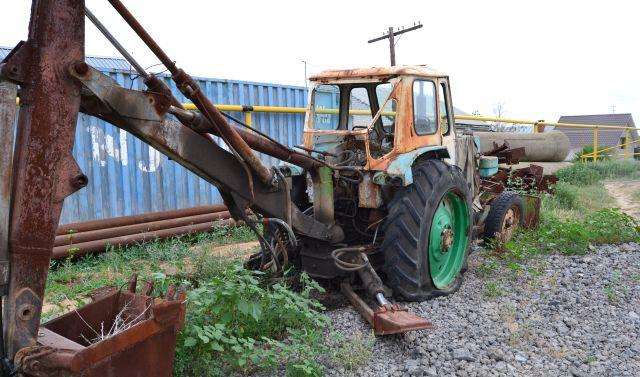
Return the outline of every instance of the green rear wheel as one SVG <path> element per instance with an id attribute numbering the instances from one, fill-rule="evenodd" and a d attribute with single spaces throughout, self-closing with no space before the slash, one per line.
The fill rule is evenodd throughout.
<path id="1" fill-rule="evenodd" d="M 435 212 L 431 227 L 428 250 L 430 271 L 434 286 L 440 289 L 446 288 L 453 282 L 461 270 L 465 257 L 468 244 L 467 230 L 469 224 L 468 209 L 466 200 L 454 191 L 449 191 L 444 195 Z"/>
<path id="2" fill-rule="evenodd" d="M 467 184 L 462 173 L 458 167 L 449 165 L 440 160 L 423 160 L 413 166 L 413 183 L 398 191 L 388 206 L 389 213 L 385 225 L 385 237 L 381 247 L 385 257 L 386 284 L 407 300 L 418 301 L 455 292 L 461 284 L 462 274 L 466 269 L 466 260 L 471 240 L 471 195 Z"/>

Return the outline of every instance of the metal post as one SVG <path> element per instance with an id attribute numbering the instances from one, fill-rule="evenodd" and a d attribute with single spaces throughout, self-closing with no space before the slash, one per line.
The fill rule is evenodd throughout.
<path id="1" fill-rule="evenodd" d="M 391 66 L 395 66 L 396 65 L 395 52 L 395 45 L 393 27 L 389 27 L 389 36 L 390 54 L 390 58 Z"/>
<path id="2" fill-rule="evenodd" d="M 633 155 L 632 150 L 633 150 L 632 137 L 631 130 L 627 128 L 626 132 L 625 145 L 625 157 L 628 158 L 632 158 Z"/>
<path id="3" fill-rule="evenodd" d="M 8 248 L 11 195 L 13 153 L 16 110 L 17 109 L 16 102 L 17 86 L 11 83 L 0 81 L 0 147 L 2 151 L 0 154 L 0 180 L 4 183 L 0 185 L 0 294 L 5 296 L 7 289 L 9 271 Z"/>
<path id="4" fill-rule="evenodd" d="M 422 24 L 418 23 L 410 27 L 394 31 L 393 27 L 388 27 L 388 34 L 384 34 L 383 36 L 369 40 L 368 43 L 372 43 L 386 39 L 390 40 L 389 41 L 390 51 L 390 58 L 391 66 L 396 66 L 395 49 L 395 36 L 415 30 L 422 28 Z"/>
<path id="5" fill-rule="evenodd" d="M 245 112 L 244 113 L 244 123 L 248 126 L 252 126 L 252 113 L 251 111 L 247 111 Z"/>
<path id="6" fill-rule="evenodd" d="M 10 274 L 9 291 L 5 301 L 3 320 L 7 356 L 10 360 L 22 348 L 36 345 L 45 287 L 55 235 L 64 198 L 87 184 L 87 177 L 81 174 L 71 154 L 73 147 L 77 117 L 80 106 L 80 83 L 71 77 L 69 70 L 73 62 L 84 61 L 84 0 L 79 0 L 33 1 L 27 42 L 21 45 L 7 58 L 2 66 L 2 75 L 21 86 L 21 103 L 16 134 L 9 243 Z"/>
<path id="7" fill-rule="evenodd" d="M 598 136 L 599 138 L 598 126 L 594 127 L 593 136 L 593 160 L 594 162 L 597 161 L 598 155 Z"/>

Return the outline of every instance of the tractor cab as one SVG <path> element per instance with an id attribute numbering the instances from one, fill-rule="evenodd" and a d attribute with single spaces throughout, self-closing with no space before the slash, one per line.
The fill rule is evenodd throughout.
<path id="1" fill-rule="evenodd" d="M 399 157 L 408 153 L 418 155 L 431 149 L 441 157 L 452 157 L 444 146 L 453 142 L 453 116 L 448 77 L 423 66 L 391 67 L 325 71 L 310 78 L 314 84 L 307 112 L 304 135 L 305 147 L 320 154 L 337 157 L 337 163 L 362 166 L 366 170 L 385 170 Z"/>

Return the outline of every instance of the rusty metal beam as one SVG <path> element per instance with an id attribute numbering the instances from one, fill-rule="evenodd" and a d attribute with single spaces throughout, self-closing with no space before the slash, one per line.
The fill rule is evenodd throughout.
<path id="1" fill-rule="evenodd" d="M 227 211 L 226 205 L 207 205 L 167 211 L 154 212 L 137 215 L 116 217 L 104 219 L 65 224 L 58 227 L 56 235 L 61 235 L 74 234 L 102 229 L 112 228 L 130 225 L 170 219 L 194 216 L 204 214 L 210 214 Z"/>
<path id="2" fill-rule="evenodd" d="M 14 137 L 14 124 L 16 113 L 16 102 L 17 86 L 11 83 L 0 81 L 0 150 L 3 150 L 0 154 L 0 265 L 0 294 L 6 294 L 9 274 L 9 266 L 8 251 L 11 193 L 12 172 Z"/>
<path id="3" fill-rule="evenodd" d="M 176 218 L 172 218 L 156 221 L 99 229 L 83 232 L 60 235 L 56 236 L 54 247 L 63 246 L 72 247 L 76 244 L 86 242 L 142 233 L 196 224 L 209 223 L 218 220 L 230 218 L 230 214 L 227 210 L 222 212 L 201 214 L 192 216 Z"/>
<path id="4" fill-rule="evenodd" d="M 56 246 L 53 250 L 52 259 L 59 259 L 65 258 L 71 255 L 76 256 L 84 255 L 88 253 L 102 252 L 109 246 L 123 246 L 147 242 L 159 239 L 164 239 L 172 237 L 209 231 L 218 226 L 234 226 L 236 222 L 232 219 L 220 219 L 213 221 L 209 221 L 187 225 L 158 229 L 142 233 L 113 236 L 110 238 L 104 239 L 92 240 L 71 245 Z"/>
<path id="5" fill-rule="evenodd" d="M 231 126 L 252 149 L 298 166 L 300 166 L 308 170 L 323 166 L 322 162 L 317 160 L 306 154 L 296 151 L 272 141 L 263 136 L 249 130 L 236 126 Z M 182 123 L 194 130 L 201 133 L 210 133 L 214 135 L 219 136 L 217 129 L 204 117 L 199 113 L 176 108 L 172 106 L 169 111 L 180 119 Z"/>
<path id="6" fill-rule="evenodd" d="M 80 105 L 80 84 L 68 74 L 68 67 L 73 61 L 84 61 L 84 0 L 65 0 L 49 1 L 41 0 L 33 2 L 27 42 L 11 53 L 2 66 L 2 75 L 21 85 L 21 99 L 16 140 L 12 195 L 11 224 L 9 247 L 11 268 L 9 290 L 4 313 L 7 356 L 11 359 L 20 348 L 36 345 L 44 291 L 55 234 L 64 198 L 88 183 L 79 170 L 71 154 L 73 145 L 77 117 Z"/>

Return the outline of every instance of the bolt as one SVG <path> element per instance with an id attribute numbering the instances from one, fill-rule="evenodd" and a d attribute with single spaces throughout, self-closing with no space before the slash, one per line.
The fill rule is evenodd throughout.
<path id="1" fill-rule="evenodd" d="M 84 62 L 78 62 L 74 63 L 73 67 L 76 73 L 80 75 L 84 75 L 88 73 L 89 69 L 89 66 Z"/>
<path id="2" fill-rule="evenodd" d="M 81 188 L 85 187 L 88 183 L 88 178 L 86 175 L 82 174 L 79 174 L 73 178 L 72 181 L 72 185 L 76 188 Z"/>

